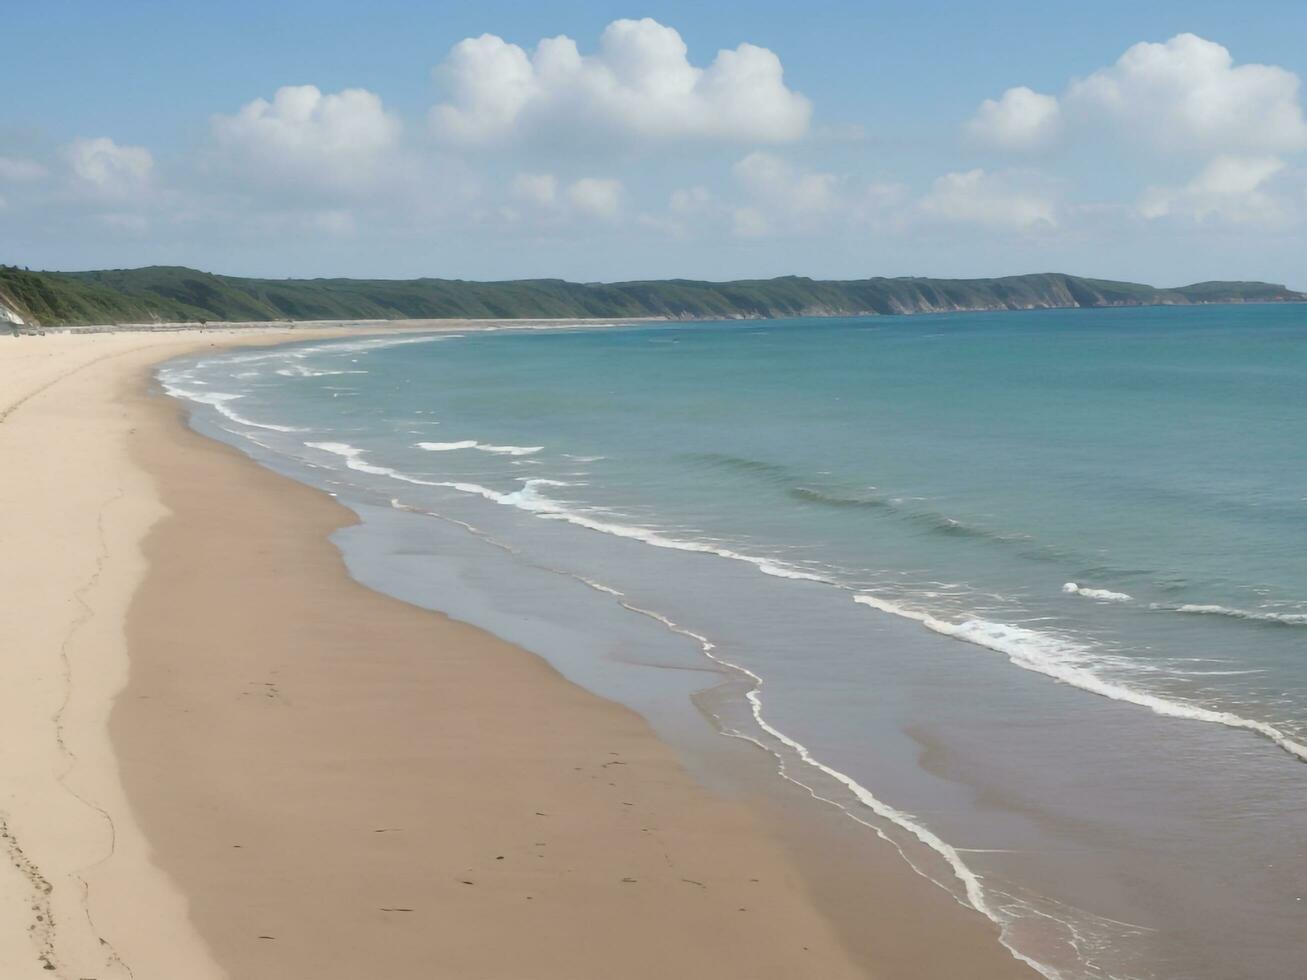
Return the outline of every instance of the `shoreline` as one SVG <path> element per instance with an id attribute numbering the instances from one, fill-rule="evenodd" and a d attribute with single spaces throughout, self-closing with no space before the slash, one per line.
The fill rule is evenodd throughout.
<path id="1" fill-rule="evenodd" d="M 661 315 L 594 317 L 558 317 L 526 316 L 514 318 L 430 318 L 290 320 L 286 321 L 170 321 L 93 324 L 38 324 L 0 320 L 0 336 L 7 327 L 13 337 L 53 334 L 146 333 L 265 330 L 272 329 L 303 332 L 360 329 L 380 331 L 420 330 L 434 332 L 458 329 L 487 329 L 491 330 L 595 328 L 665 324 L 670 325 L 729 322 L 754 323 L 793 318 L 826 319 L 882 319 L 996 313 L 1050 313 L 1066 311 L 1092 311 L 1187 308 L 1307 305 L 1307 299 L 1227 299 L 1184 302 L 1110 303 L 1100 305 L 962 306 L 884 311 L 873 309 L 839 310 L 810 309 L 789 312 L 700 315 Z"/>
<path id="2" fill-rule="evenodd" d="M 704 790 L 635 713 L 571 685 L 537 656 L 469 626 L 376 593 L 350 579 L 328 534 L 353 519 L 338 503 L 188 429 L 181 406 L 147 393 L 154 364 L 210 338 L 136 348 L 112 370 L 82 371 L 78 387 L 114 385 L 112 423 L 131 448 L 131 482 L 109 501 L 132 501 L 133 522 L 108 511 L 95 589 L 113 579 L 119 615 L 128 610 L 130 670 L 83 686 L 79 660 L 70 659 L 69 705 L 84 701 L 77 774 L 97 764 L 86 795 L 112 823 L 111 857 L 73 867 L 87 883 L 86 916 L 100 934 L 85 952 L 102 960 L 74 958 L 64 934 L 52 932 L 57 965 L 85 976 L 188 976 L 522 976 L 666 976 L 693 970 L 728 976 L 902 976 L 1029 976 L 980 919 L 910 870 L 889 847 L 833 814 L 816 814 L 759 763 L 768 785 L 744 774 L 742 801 Z M 122 681 L 111 719 L 113 754 L 94 725 Z M 144 547 L 129 572 L 103 560 Z M 34 848 L 33 867 L 68 842 Z M 300 329 L 275 336 L 286 343 L 313 338 Z M 24 397 L 55 400 L 50 385 Z M 112 791 L 118 769 L 127 792 Z"/>

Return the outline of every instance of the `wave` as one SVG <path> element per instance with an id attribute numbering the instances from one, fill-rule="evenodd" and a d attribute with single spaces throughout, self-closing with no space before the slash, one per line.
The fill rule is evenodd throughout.
<path id="1" fill-rule="evenodd" d="M 275 373 L 285 376 L 313 377 L 322 374 L 368 373 L 361 370 L 346 370 L 310 369 L 296 363 L 313 356 L 328 356 L 335 354 L 360 353 L 376 349 L 415 344 L 423 344 L 461 338 L 461 334 L 444 334 L 437 336 L 382 336 L 371 338 L 318 342 L 301 346 L 258 349 L 243 353 L 225 353 L 216 358 L 196 360 L 191 368 L 196 369 L 219 366 L 279 363 L 285 365 Z M 161 378 L 167 378 L 170 372 L 179 377 L 189 377 L 191 370 L 165 369 L 159 373 Z M 250 370 L 233 375 L 240 378 L 257 376 L 258 372 Z"/>
<path id="2" fill-rule="evenodd" d="M 1188 603 L 1178 604 L 1151 602 L 1146 605 L 1149 610 L 1184 614 L 1214 616 L 1255 623 L 1290 626 L 1307 626 L 1307 613 L 1282 613 L 1265 610 L 1252 610 L 1213 604 Z M 1073 582 L 1063 584 L 1062 591 L 1104 601 L 1123 603 L 1133 602 L 1135 598 L 1128 594 L 1104 589 L 1084 587 Z"/>
<path id="3" fill-rule="evenodd" d="M 891 513 L 900 520 L 931 533 L 1005 543 L 1028 543 L 1030 539 L 1026 534 L 1000 532 L 962 521 L 937 512 L 912 507 L 903 498 L 874 493 L 858 492 L 849 493 L 812 485 L 809 478 L 788 466 L 754 458 L 714 452 L 686 454 L 684 458 L 712 468 L 743 474 L 772 486 L 783 488 L 788 496 L 804 503 L 840 509 L 858 509 Z"/>
<path id="4" fill-rule="evenodd" d="M 309 378 L 330 376 L 367 374 L 368 372 L 356 369 L 350 370 L 336 370 L 316 369 L 300 364 L 293 364 L 283 368 L 278 369 L 274 372 L 280 376 Z"/>
<path id="5" fill-rule="evenodd" d="M 329 442 L 304 442 L 305 446 L 326 452 L 344 459 L 349 468 L 357 471 L 385 477 L 416 485 L 435 486 L 444 486 L 445 484 L 420 479 L 390 467 L 380 466 L 366 462 L 362 457 L 364 451 L 347 443 Z"/>
<path id="6" fill-rule="evenodd" d="M 220 414 L 232 421 L 252 427 L 287 433 L 309 431 L 302 428 L 255 421 L 238 413 L 229 407 L 230 402 L 242 399 L 244 395 L 219 392 L 198 392 L 176 386 L 167 381 L 163 381 L 164 390 L 171 396 L 210 406 Z"/>
<path id="7" fill-rule="evenodd" d="M 1080 595 L 1093 599 L 1114 602 L 1133 602 L 1133 597 L 1128 594 L 1104 589 L 1081 586 L 1074 582 L 1067 582 L 1062 587 L 1063 593 Z"/>
<path id="8" fill-rule="evenodd" d="M 531 479 L 524 481 L 523 490 L 505 495 L 476 485 L 448 484 L 459 489 L 480 494 L 499 503 L 518 507 L 548 518 L 560 520 L 615 537 L 637 540 L 654 547 L 711 555 L 752 565 L 765 574 L 782 578 L 831 584 L 826 577 L 788 565 L 770 558 L 749 555 L 709 542 L 672 538 L 654 529 L 602 520 L 573 509 L 538 492 L 537 487 L 551 485 L 567 485 L 551 480 Z"/>
<path id="9" fill-rule="evenodd" d="M 525 447 L 521 446 L 485 444 L 474 440 L 462 440 L 449 442 L 420 442 L 415 445 L 421 449 L 434 452 L 453 451 L 471 449 L 487 453 L 516 456 L 522 456 L 534 454 L 542 450 L 544 446 Z"/>
<path id="10" fill-rule="evenodd" d="M 761 460 L 724 453 L 709 452 L 707 453 L 687 453 L 685 459 L 714 468 L 728 470 L 766 478 L 770 481 L 789 480 L 793 478 L 795 472 L 786 466 Z"/>
<path id="11" fill-rule="evenodd" d="M 1097 695 L 1147 708 L 1160 716 L 1212 723 L 1261 735 L 1301 761 L 1307 762 L 1307 746 L 1269 723 L 1240 716 L 1233 713 L 1170 699 L 1106 679 L 1094 671 L 1094 666 L 1102 661 L 1081 644 L 1051 633 L 978 619 L 955 623 L 940 620 L 928 613 L 909 609 L 871 595 L 858 594 L 853 601 L 887 613 L 918 622 L 934 632 L 1003 653 L 1016 666 L 1051 677 L 1059 681 Z"/>
<path id="12" fill-rule="evenodd" d="M 559 520 L 616 537 L 640 541 L 651 546 L 687 552 L 707 554 L 750 564 L 765 574 L 781 578 L 835 584 L 829 578 L 769 558 L 744 554 L 716 543 L 672 538 L 654 529 L 604 520 L 571 507 L 540 492 L 539 488 L 548 486 L 563 487 L 575 485 L 553 479 L 537 478 L 520 478 L 523 485 L 521 490 L 506 492 L 463 481 L 439 481 L 423 480 L 390 468 L 367 463 L 361 457 L 364 451 L 345 443 L 322 442 L 305 445 L 332 453 L 345 459 L 349 468 L 420 485 L 447 488 L 533 513 L 543 518 Z"/>
<path id="13" fill-rule="evenodd" d="M 1281 613 L 1264 610 L 1251 610 L 1214 604 L 1183 603 L 1177 604 L 1151 602 L 1146 605 L 1149 610 L 1185 614 L 1215 616 L 1257 623 L 1292 626 L 1307 626 L 1307 613 Z M 1067 582 L 1061 587 L 1064 593 L 1081 595 L 1093 599 L 1121 603 L 1134 602 L 1134 597 L 1128 594 L 1104 589 L 1081 586 L 1074 582 Z"/>
<path id="14" fill-rule="evenodd" d="M 296 349 L 293 353 L 355 353 L 400 346 L 433 343 L 463 338 L 464 334 L 450 333 L 434 335 L 402 336 L 387 335 L 370 338 L 335 341 L 330 341 Z"/>
<path id="15" fill-rule="evenodd" d="M 1268 611 L 1240 609 L 1211 604 L 1184 604 L 1172 606 L 1152 604 L 1151 608 L 1167 609 L 1176 612 L 1190 614 L 1219 616 L 1242 620 L 1265 623 L 1296 626 L 1307 626 L 1307 614 L 1297 613 L 1277 613 Z"/>
<path id="16" fill-rule="evenodd" d="M 871 494 L 848 494 L 806 486 L 794 486 L 787 491 L 789 496 L 802 502 L 831 508 L 880 511 L 889 513 L 902 522 L 916 526 L 927 532 L 949 536 L 1005 543 L 1029 543 L 1028 535 L 998 532 L 978 525 L 967 523 L 937 512 L 910 507 L 902 498 Z"/>
<path id="17" fill-rule="evenodd" d="M 892 509 L 894 505 L 889 498 L 874 496 L 848 495 L 829 492 L 804 486 L 793 487 L 789 492 L 790 496 L 805 502 L 837 508 L 868 509 Z"/>

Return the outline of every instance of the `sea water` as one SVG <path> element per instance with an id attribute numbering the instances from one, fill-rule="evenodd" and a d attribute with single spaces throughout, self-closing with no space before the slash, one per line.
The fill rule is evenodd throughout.
<path id="1" fill-rule="evenodd" d="M 169 392 L 192 403 L 196 426 L 337 495 L 364 519 L 338 537 L 355 574 L 369 584 L 483 625 L 552 659 L 569 677 L 638 708 L 674 743 L 694 726 L 754 743 L 785 777 L 897 845 L 914 868 L 999 924 L 1007 947 L 1050 977 L 1300 978 L 1307 962 L 1307 418 L 1307 309 L 1291 304 L 511 330 L 359 339 L 191 357 L 160 371 Z"/>

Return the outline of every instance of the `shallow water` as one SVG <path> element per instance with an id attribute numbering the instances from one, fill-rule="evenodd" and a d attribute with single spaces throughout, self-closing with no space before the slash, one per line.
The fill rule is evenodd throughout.
<path id="1" fill-rule="evenodd" d="M 1307 312 L 1296 306 L 1244 306 L 677 325 L 601 331 L 520 331 L 318 344 L 177 361 L 160 372 L 166 386 L 195 403 L 196 424 L 283 470 L 334 491 L 365 518 L 339 538 L 356 575 L 368 583 L 481 624 L 546 655 L 579 682 L 633 705 L 673 740 L 696 724 L 691 699 L 724 731 L 759 742 L 786 772 L 902 846 L 917 868 L 1003 925 L 1005 943 L 1053 977 L 1299 977 L 1307 947 L 1307 689 L 1307 450 Z"/>

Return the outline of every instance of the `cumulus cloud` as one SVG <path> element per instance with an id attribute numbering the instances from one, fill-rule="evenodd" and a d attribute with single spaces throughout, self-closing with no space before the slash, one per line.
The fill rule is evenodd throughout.
<path id="1" fill-rule="evenodd" d="M 719 53 L 705 69 L 690 64 L 685 43 L 677 31 L 648 19 L 612 21 L 600 36 L 598 52 L 582 55 L 573 39 L 563 36 L 541 40 L 531 53 L 490 33 L 460 41 L 434 73 L 446 90 L 446 100 L 432 108 L 429 120 L 438 137 L 457 144 L 485 144 L 548 132 L 587 132 L 603 137 L 619 136 L 647 140 L 689 139 L 783 143 L 804 134 L 812 112 L 809 100 L 785 86 L 781 62 L 773 52 L 747 43 Z"/>
<path id="2" fill-rule="evenodd" d="M 78 138 L 65 149 L 75 188 L 92 196 L 110 199 L 123 199 L 138 196 L 150 185 L 154 164 L 153 157 L 146 148 L 134 146 L 120 146 L 108 137 Z"/>
<path id="3" fill-rule="evenodd" d="M 260 97 L 246 104 L 234 116 L 217 115 L 212 118 L 212 132 L 222 163 L 262 182 L 278 182 L 337 190 L 364 190 L 375 184 L 384 175 L 398 145 L 401 127 L 397 118 L 386 111 L 379 96 L 364 89 L 349 89 L 327 95 L 311 84 L 279 88 L 270 102 Z"/>
<path id="4" fill-rule="evenodd" d="M 1010 89 L 998 100 L 986 100 L 966 126 L 971 134 L 997 146 L 1017 150 L 1045 146 L 1060 128 L 1098 136 L 1112 130 L 1130 142 L 1170 153 L 1281 153 L 1307 149 L 1307 127 L 1298 97 L 1299 77 L 1279 66 L 1252 63 L 1236 65 L 1230 51 L 1218 43 L 1184 32 L 1163 43 L 1142 42 L 1132 46 L 1113 64 L 1071 82 L 1060 100 L 1022 87 Z"/>
<path id="5" fill-rule="evenodd" d="M 1298 99 L 1299 78 L 1292 72 L 1274 65 L 1251 64 L 1235 65 L 1231 53 L 1221 45 L 1186 32 L 1163 43 L 1139 43 L 1127 50 L 1115 64 L 1070 85 L 1065 100 L 1074 111 L 1121 126 L 1131 137 L 1145 139 L 1164 149 L 1212 151 L 1280 152 L 1307 148 L 1307 129 Z"/>
<path id="6" fill-rule="evenodd" d="M 1266 184 L 1285 169 L 1284 161 L 1274 157 L 1252 157 L 1220 156 L 1212 160 L 1192 181 L 1179 188 L 1154 187 L 1145 192 L 1138 210 L 1145 218 L 1181 217 L 1201 221 L 1216 219 L 1237 223 L 1275 223 L 1287 217 L 1284 204 L 1267 191 Z"/>
<path id="7" fill-rule="evenodd" d="M 928 216 L 952 222 L 971 223 L 1001 229 L 1028 231 L 1055 227 L 1057 223 L 1057 201 L 1051 185 L 1036 175 L 1017 172 L 990 173 L 980 169 L 949 173 L 937 178 L 919 205 Z"/>
<path id="8" fill-rule="evenodd" d="M 988 99 L 984 101 L 967 125 L 968 133 L 979 142 L 1006 150 L 1032 150 L 1047 146 L 1056 137 L 1061 121 L 1061 111 L 1056 97 L 1036 92 L 1026 86 L 1009 88 L 998 100 Z"/>
<path id="9" fill-rule="evenodd" d="M 33 160 L 0 156 L 0 180 L 15 181 L 32 181 L 39 180 L 47 176 L 47 169 L 41 164 Z"/>

